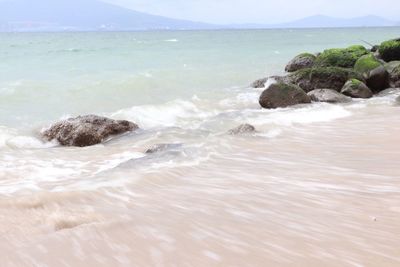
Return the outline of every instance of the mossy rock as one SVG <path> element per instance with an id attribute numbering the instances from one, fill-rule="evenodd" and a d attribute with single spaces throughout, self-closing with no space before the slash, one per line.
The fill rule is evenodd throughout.
<path id="1" fill-rule="evenodd" d="M 373 96 L 373 92 L 361 81 L 356 79 L 350 79 L 350 80 L 346 82 L 341 91 L 341 93 L 347 96 L 354 98 L 370 98 Z"/>
<path id="2" fill-rule="evenodd" d="M 386 41 L 381 44 L 379 48 L 379 53 L 384 61 L 388 62 L 398 60 L 400 60 L 400 40 L 398 39 L 396 40 L 392 40 Z"/>
<path id="3" fill-rule="evenodd" d="M 261 107 L 268 109 L 283 108 L 299 104 L 311 103 L 311 98 L 297 85 L 278 82 L 279 83 L 274 83 L 269 86 L 261 95 L 259 101 Z"/>
<path id="4" fill-rule="evenodd" d="M 358 46 L 351 46 L 347 48 L 341 49 L 337 48 L 331 49 L 326 50 L 320 54 L 317 58 L 315 62 L 315 66 L 323 67 L 332 66 L 347 68 L 353 68 L 357 60 L 361 57 L 369 53 L 369 51 L 363 46 L 356 45 Z"/>
<path id="5" fill-rule="evenodd" d="M 315 89 L 332 89 L 338 91 L 340 91 L 345 83 L 350 79 L 354 78 L 359 80 L 364 81 L 364 79 L 361 74 L 351 69 L 344 68 L 338 67 L 316 67 L 312 68 L 306 68 L 290 74 L 286 78 L 286 80 L 291 83 L 295 84 L 301 87 L 304 91 L 309 92 Z"/>
<path id="6" fill-rule="evenodd" d="M 358 59 L 355 64 L 354 69 L 356 71 L 362 74 L 366 75 L 371 71 L 376 68 L 382 65 L 382 64 L 372 53 L 365 55 Z"/>
<path id="7" fill-rule="evenodd" d="M 308 68 L 313 66 L 316 59 L 316 56 L 312 54 L 308 53 L 303 53 L 299 55 L 298 55 L 289 62 L 285 68 L 285 71 L 289 72 L 293 72 L 301 69 Z"/>

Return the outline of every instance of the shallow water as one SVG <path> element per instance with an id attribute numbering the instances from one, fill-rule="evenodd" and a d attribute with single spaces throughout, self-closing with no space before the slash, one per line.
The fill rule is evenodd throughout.
<path id="1" fill-rule="evenodd" d="M 399 107 L 394 100 L 400 93 L 341 105 L 315 104 L 275 110 L 261 110 L 257 102 L 261 90 L 250 89 L 247 85 L 255 78 L 280 73 L 287 61 L 297 53 L 357 43 L 361 39 L 374 43 L 399 35 L 399 28 L 378 29 L 353 29 L 127 33 L 0 34 L 0 216 L 0 244 L 3 266 L 281 266 L 400 266 L 400 180 Z M 111 140 L 105 144 L 87 148 L 63 148 L 54 143 L 45 143 L 39 139 L 39 131 L 60 118 L 87 113 L 94 113 L 118 119 L 128 119 L 140 124 L 140 131 Z M 242 123 L 250 123 L 258 129 L 254 135 L 229 136 L 226 131 Z M 160 143 L 177 144 L 163 151 L 149 155 L 144 153 L 148 147 Z"/>

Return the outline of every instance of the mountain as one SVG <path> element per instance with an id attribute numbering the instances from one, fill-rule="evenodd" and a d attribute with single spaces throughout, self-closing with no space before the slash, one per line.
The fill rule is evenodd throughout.
<path id="1" fill-rule="evenodd" d="M 205 23 L 174 19 L 139 12 L 119 6 L 97 0 L 0 0 L 0 31 L 92 31 L 103 30 L 107 31 L 152 30 L 215 29 L 273 28 L 315 28 L 338 27 L 370 27 L 395 26 L 397 23 L 375 16 L 368 16 L 348 19 L 336 18 L 320 15 L 313 16 L 287 23 L 270 25 L 254 24 L 226 25 L 214 25 Z"/>
<path id="2" fill-rule="evenodd" d="M 308 17 L 290 22 L 286 23 L 265 25 L 257 24 L 233 25 L 234 28 L 331 28 L 354 27 L 379 27 L 396 26 L 396 22 L 391 21 L 377 16 L 372 15 L 354 18 L 337 18 L 321 15 L 316 15 L 314 16 Z"/>
<path id="3" fill-rule="evenodd" d="M 0 30 L 13 31 L 47 31 L 70 30 L 140 30 L 163 29 L 204 29 L 215 28 L 216 26 L 204 23 L 173 19 L 160 16 L 151 15 L 139 12 L 97 0 L 5 0 L 0 3 Z"/>

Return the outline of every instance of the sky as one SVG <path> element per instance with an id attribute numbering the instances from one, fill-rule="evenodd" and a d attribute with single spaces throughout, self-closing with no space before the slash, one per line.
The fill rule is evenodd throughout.
<path id="1" fill-rule="evenodd" d="M 353 17 L 369 15 L 375 15 L 396 21 L 400 21 L 400 0 L 292 0 L 104 0 L 104 1 L 128 7 L 136 10 L 169 17 L 222 24 L 239 23 L 277 23 L 286 22 L 305 17 L 320 14 L 338 17 Z"/>

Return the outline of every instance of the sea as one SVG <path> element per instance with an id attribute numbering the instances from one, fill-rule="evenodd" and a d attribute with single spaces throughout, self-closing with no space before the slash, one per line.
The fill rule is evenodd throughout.
<path id="1" fill-rule="evenodd" d="M 250 89 L 250 83 L 258 78 L 284 74 L 284 67 L 291 58 L 302 52 L 316 53 L 328 48 L 375 44 L 400 36 L 400 28 L 306 29 L 183 31 L 23 33 L 0 33 L 0 246 L 2 267 L 49 267 L 60 266 L 193 267 L 216 266 L 236 267 L 293 266 L 358 267 L 365 266 L 400 267 L 400 107 L 395 100 L 399 93 L 343 104 L 316 103 L 272 110 L 261 109 L 258 102 L 262 89 Z M 91 114 L 133 121 L 139 125 L 140 130 L 114 138 L 102 144 L 84 148 L 65 147 L 43 140 L 40 133 L 54 123 L 68 117 Z M 258 130 L 252 134 L 230 135 L 229 130 L 243 123 L 250 123 Z M 144 151 L 157 144 L 168 144 L 164 150 L 148 155 Z"/>

